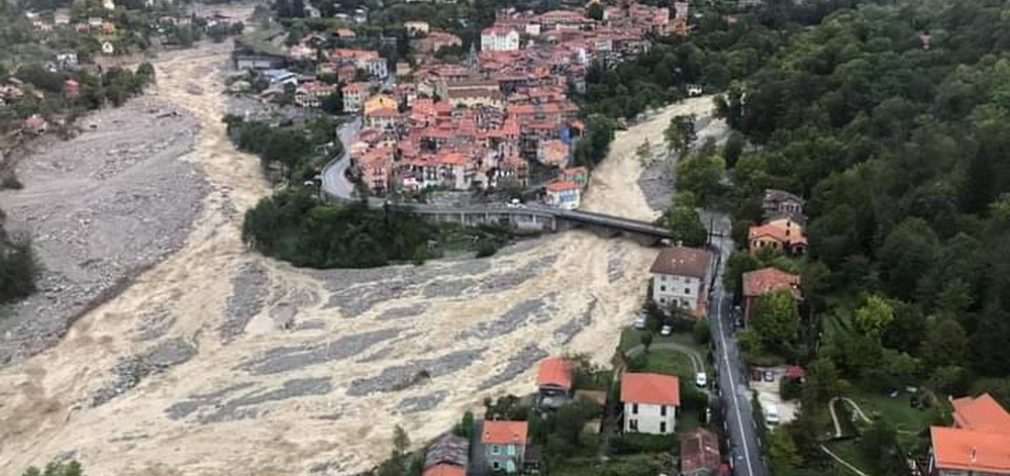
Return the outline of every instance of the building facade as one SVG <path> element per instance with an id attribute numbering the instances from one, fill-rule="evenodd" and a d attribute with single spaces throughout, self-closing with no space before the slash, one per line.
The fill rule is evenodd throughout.
<path id="1" fill-rule="evenodd" d="M 481 51 L 515 51 L 520 49 L 520 40 L 519 33 L 513 29 L 491 27 L 482 31 L 481 36 Z"/>
<path id="2" fill-rule="evenodd" d="M 621 385 L 621 397 L 624 419 L 623 430 L 627 433 L 642 433 L 659 435 L 675 433 L 677 409 L 680 405 L 679 390 L 679 380 L 676 376 L 648 373 L 625 373 L 622 378 Z"/>
<path id="3" fill-rule="evenodd" d="M 668 310 L 676 307 L 686 310 L 697 317 L 703 317 L 706 303 L 706 285 L 711 257 L 707 251 L 700 249 L 676 246 L 662 250 L 655 260 L 650 270 L 652 277 L 652 300 L 661 309 Z"/>

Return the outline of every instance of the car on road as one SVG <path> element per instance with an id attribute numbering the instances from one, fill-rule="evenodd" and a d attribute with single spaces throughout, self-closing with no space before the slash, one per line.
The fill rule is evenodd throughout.
<path id="1" fill-rule="evenodd" d="M 763 374 L 764 380 L 766 382 L 774 382 L 775 378 L 775 375 L 773 371 L 769 370 L 765 370 Z"/>
<path id="2" fill-rule="evenodd" d="M 647 321 L 646 317 L 642 316 L 640 316 L 636 318 L 634 322 L 633 327 L 638 330 L 645 330 L 647 326 Z"/>
<path id="3" fill-rule="evenodd" d="M 520 208 L 524 207 L 524 206 L 521 201 L 517 198 L 513 198 L 508 202 L 507 207 L 512 208 Z"/>
<path id="4" fill-rule="evenodd" d="M 672 334 L 672 327 L 669 325 L 666 325 L 662 326 L 660 334 L 663 336 L 668 336 Z"/>
<path id="5" fill-rule="evenodd" d="M 707 385 L 707 374 L 704 372 L 697 372 L 695 379 L 695 383 L 697 387 L 701 388 L 705 388 Z"/>

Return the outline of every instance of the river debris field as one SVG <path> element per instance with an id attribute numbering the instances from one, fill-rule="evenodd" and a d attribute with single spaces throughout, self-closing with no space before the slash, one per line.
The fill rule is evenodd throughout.
<path id="1" fill-rule="evenodd" d="M 448 260 L 367 270 L 301 270 L 246 250 L 240 239 L 242 212 L 270 193 L 256 158 L 233 149 L 220 118 L 227 102 L 222 79 L 231 45 L 209 44 L 165 55 L 155 62 L 159 82 L 151 94 L 134 102 L 156 101 L 182 113 L 172 120 L 196 122 L 191 152 L 178 156 L 179 174 L 193 174 L 196 201 L 173 198 L 172 183 L 148 186 L 176 207 L 149 207 L 141 198 L 106 204 L 138 222 L 123 234 L 157 233 L 178 245 L 143 245 L 158 261 L 71 324 L 63 337 L 0 367 L 0 474 L 20 474 L 29 464 L 41 465 L 62 454 L 77 457 L 91 474 L 142 475 L 346 475 L 369 469 L 389 453 L 394 425 L 402 425 L 417 446 L 450 428 L 466 409 L 476 409 L 485 396 L 533 392 L 536 363 L 546 355 L 584 352 L 601 364 L 610 360 L 622 329 L 643 302 L 649 267 L 658 250 L 630 240 L 572 231 L 518 243 L 489 258 Z M 594 171 L 582 208 L 650 221 L 659 215 L 636 183 L 643 171 L 634 151 L 646 138 L 657 144 L 672 115 L 711 111 L 711 99 L 698 98 L 664 109 L 617 135 L 610 156 Z M 180 207 L 195 215 L 189 220 L 170 221 Z M 86 249 L 75 261 L 82 264 L 98 252 Z M 95 226 L 114 226 L 116 222 L 95 216 Z M 163 228 L 168 225 L 184 231 L 182 240 Z M 32 192 L 32 174 L 26 174 L 26 193 Z M 53 289 L 54 299 L 74 299 Z M 94 191 L 111 193 L 99 182 Z"/>

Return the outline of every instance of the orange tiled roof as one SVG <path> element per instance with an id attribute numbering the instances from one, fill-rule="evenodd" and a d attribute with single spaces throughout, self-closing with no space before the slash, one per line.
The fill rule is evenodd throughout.
<path id="1" fill-rule="evenodd" d="M 999 433 L 1010 435 L 1010 414 L 987 393 L 974 398 L 966 397 L 953 400 L 954 413 L 953 417 L 956 425 L 960 428 L 971 430 Z"/>
<path id="2" fill-rule="evenodd" d="M 549 192 L 559 192 L 572 190 L 576 190 L 579 188 L 577 184 L 571 181 L 555 181 L 547 184 L 545 188 Z"/>
<path id="3" fill-rule="evenodd" d="M 482 442 L 486 444 L 520 444 L 524 445 L 527 441 L 528 425 L 526 421 L 485 421 L 483 427 Z"/>
<path id="4" fill-rule="evenodd" d="M 679 378 L 675 376 L 650 373 L 625 373 L 621 382 L 621 402 L 628 402 L 650 404 L 680 406 Z"/>
<path id="5" fill-rule="evenodd" d="M 465 476 L 466 472 L 465 469 L 459 466 L 448 464 L 438 464 L 425 469 L 422 475 L 425 476 Z"/>
<path id="6" fill-rule="evenodd" d="M 935 459 L 937 467 L 941 469 L 975 471 L 1006 475 L 1010 475 L 1010 434 L 995 433 L 969 430 L 956 428 L 931 427 L 931 435 Z"/>
<path id="7" fill-rule="evenodd" d="M 551 357 L 543 360 L 540 364 L 537 377 L 537 382 L 538 386 L 543 386 L 547 385 L 556 386 L 568 390 L 572 389 L 572 368 L 571 363 L 564 359 L 559 357 Z"/>
<path id="8" fill-rule="evenodd" d="M 743 296 L 759 296 L 782 290 L 792 290 L 797 297 L 799 293 L 797 289 L 800 283 L 800 276 L 791 274 L 772 267 L 769 267 L 758 270 L 749 272 L 743 274 Z"/>
<path id="9" fill-rule="evenodd" d="M 749 239 L 753 239 L 761 237 L 770 237 L 780 242 L 794 244 L 806 244 L 807 240 L 803 233 L 801 228 L 797 228 L 787 235 L 787 229 L 771 224 L 749 227 Z"/>

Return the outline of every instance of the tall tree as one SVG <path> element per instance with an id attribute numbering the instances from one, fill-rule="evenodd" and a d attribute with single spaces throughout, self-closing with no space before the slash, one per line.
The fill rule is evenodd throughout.
<path id="1" fill-rule="evenodd" d="M 752 328 L 760 337 L 768 349 L 778 352 L 790 352 L 798 336 L 800 323 L 795 300 L 791 292 L 784 290 L 758 297 L 751 322 Z"/>

